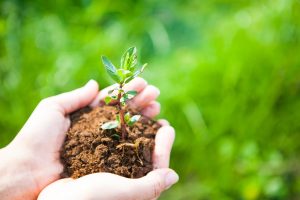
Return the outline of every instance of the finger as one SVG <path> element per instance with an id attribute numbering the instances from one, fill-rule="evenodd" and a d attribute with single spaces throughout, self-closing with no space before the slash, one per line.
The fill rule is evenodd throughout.
<path id="1" fill-rule="evenodd" d="M 153 156 L 153 161 L 154 169 L 163 168 L 165 168 L 169 166 L 170 155 L 172 147 L 175 137 L 175 131 L 173 127 L 166 125 L 168 126 L 162 126 L 158 131 L 155 138 L 155 146 Z"/>
<path id="2" fill-rule="evenodd" d="M 97 173 L 84 176 L 78 179 L 72 180 L 73 179 L 60 180 L 51 184 L 44 189 L 37 200 L 60 199 L 122 199 L 126 200 L 137 199 L 143 199 L 147 200 L 155 198 L 159 196 L 161 192 L 167 189 L 177 182 L 179 178 L 177 174 L 171 169 L 166 168 L 152 171 L 145 176 L 141 178 L 137 179 L 131 179 L 108 173 Z M 72 191 L 71 193 L 67 193 L 64 191 Z"/>
<path id="3" fill-rule="evenodd" d="M 111 85 L 101 90 L 96 97 L 92 102 L 90 105 L 91 107 L 95 107 L 95 106 L 99 105 L 100 101 L 101 101 L 108 95 L 108 91 L 112 90 L 113 89 L 118 87 L 118 84 L 115 84 Z"/>
<path id="4" fill-rule="evenodd" d="M 153 118 L 160 113 L 160 103 L 156 101 L 153 101 L 149 103 L 141 112 L 143 115 L 148 117 Z"/>
<path id="5" fill-rule="evenodd" d="M 149 84 L 146 88 L 131 100 L 129 101 L 129 105 L 134 108 L 139 109 L 141 109 L 147 106 L 147 104 L 148 104 L 153 101 L 159 96 L 160 92 L 158 88 L 154 86 L 150 85 Z"/>
<path id="6" fill-rule="evenodd" d="M 166 120 L 164 119 L 160 119 L 159 118 L 158 123 L 163 126 L 167 126 L 171 124 Z"/>
<path id="7" fill-rule="evenodd" d="M 141 178 L 132 180 L 130 185 L 128 186 L 135 188 L 132 192 L 131 197 L 131 199 L 144 199 L 146 200 L 156 198 L 165 190 L 169 188 L 179 180 L 179 176 L 173 170 L 166 168 L 162 169 L 159 169 L 152 171 L 145 176 Z"/>
<path id="8" fill-rule="evenodd" d="M 67 114 L 86 106 L 90 104 L 96 96 L 98 92 L 98 84 L 95 80 L 90 80 L 86 85 L 78 89 L 55 96 L 45 99 L 45 101 L 50 103 L 53 102 L 57 104 L 63 111 L 64 114 Z"/>
<path id="9" fill-rule="evenodd" d="M 138 77 L 134 79 L 127 84 L 125 85 L 123 89 L 126 91 L 133 90 L 137 91 L 138 93 L 142 91 L 147 86 L 147 82 L 142 78 Z M 103 100 L 108 94 L 108 90 L 109 91 L 119 86 L 117 85 L 119 84 L 115 84 L 108 87 L 107 87 L 100 91 L 98 95 L 91 104 L 92 108 L 100 104 L 98 103 Z"/>
<path id="10" fill-rule="evenodd" d="M 134 79 L 128 83 L 124 85 L 124 91 L 128 91 L 133 90 L 137 91 L 138 93 L 145 89 L 148 84 L 147 81 L 140 77 L 138 77 Z"/>

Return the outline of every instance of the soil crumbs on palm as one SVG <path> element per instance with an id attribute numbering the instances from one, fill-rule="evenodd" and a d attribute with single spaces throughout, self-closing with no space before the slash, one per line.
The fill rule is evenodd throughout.
<path id="1" fill-rule="evenodd" d="M 103 106 L 101 107 L 92 108 L 86 107 L 76 112 L 71 115 L 71 126 L 67 133 L 66 139 L 61 150 L 61 160 L 64 166 L 64 171 L 61 176 L 66 177 L 78 178 L 88 174 L 100 172 L 108 172 L 130 178 L 138 178 L 144 176 L 153 169 L 152 160 L 152 155 L 154 147 L 154 141 L 155 135 L 160 125 L 151 119 L 142 116 L 132 127 L 128 127 L 128 137 L 125 141 L 121 141 L 120 130 L 118 129 L 105 130 L 101 129 L 101 125 L 109 121 L 115 120 L 116 115 L 118 112 L 114 106 Z M 132 114 L 137 112 L 130 110 Z"/>

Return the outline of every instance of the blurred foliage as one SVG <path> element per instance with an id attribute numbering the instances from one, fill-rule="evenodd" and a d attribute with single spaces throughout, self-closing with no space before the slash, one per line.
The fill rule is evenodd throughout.
<path id="1" fill-rule="evenodd" d="M 171 165 L 180 175 L 181 181 L 169 191 L 162 195 L 161 199 L 243 199 L 247 200 L 262 199 L 300 199 L 300 39 L 300 0 L 294 0 L 209 0 L 202 1 L 196 0 L 151 0 L 140 1 L 136 0 L 110 1 L 106 0 L 55 0 L 51 1 L 35 0 L 1 0 L 0 5 L 0 129 L 0 145 L 3 146 L 13 139 L 39 101 L 43 98 L 79 87 L 92 78 L 98 80 L 103 87 L 111 83 L 100 61 L 100 55 L 106 55 L 116 62 L 124 50 L 134 45 L 139 48 L 141 62 L 148 62 L 149 66 L 143 75 L 148 81 L 161 89 L 162 112 L 160 116 L 168 119 L 177 130 L 177 138 L 173 149 Z"/>

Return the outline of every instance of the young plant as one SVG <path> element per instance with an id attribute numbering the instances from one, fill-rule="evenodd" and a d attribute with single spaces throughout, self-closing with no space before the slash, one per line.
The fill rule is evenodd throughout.
<path id="1" fill-rule="evenodd" d="M 133 98 L 137 93 L 136 91 L 132 90 L 127 92 L 123 90 L 124 85 L 133 79 L 141 74 L 145 68 L 147 64 L 145 64 L 138 68 L 137 59 L 137 51 L 136 47 L 131 47 L 125 52 L 121 58 L 120 68 L 117 68 L 111 63 L 109 59 L 102 55 L 102 61 L 105 67 L 107 72 L 112 79 L 117 83 L 117 87 L 113 88 L 112 90 L 108 91 L 108 96 L 104 100 L 106 104 L 116 105 L 119 113 L 117 116 L 116 120 L 104 123 L 101 127 L 103 129 L 114 129 L 118 127 L 121 127 L 122 140 L 125 140 L 127 137 L 127 126 L 131 126 L 138 121 L 141 116 L 139 115 L 134 115 L 132 116 L 129 112 L 125 113 L 125 108 L 127 101 Z"/>

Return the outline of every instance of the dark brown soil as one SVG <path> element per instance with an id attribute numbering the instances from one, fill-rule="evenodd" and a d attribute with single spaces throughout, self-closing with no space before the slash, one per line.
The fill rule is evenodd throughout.
<path id="1" fill-rule="evenodd" d="M 128 137 L 125 141 L 121 141 L 120 133 L 119 129 L 104 130 L 100 129 L 102 124 L 109 121 L 115 120 L 117 112 L 116 108 L 112 106 L 104 106 L 93 108 L 86 107 L 76 112 L 71 115 L 71 126 L 67 133 L 66 139 L 61 151 L 61 160 L 64 165 L 64 172 L 62 173 L 62 177 L 67 177 L 78 178 L 85 175 L 98 172 L 108 172 L 131 178 L 136 178 L 144 176 L 153 169 L 152 160 L 152 155 L 154 147 L 154 141 L 155 135 L 160 125 L 151 119 L 142 116 L 132 127 L 128 127 Z M 130 113 L 137 113 L 131 110 Z"/>

